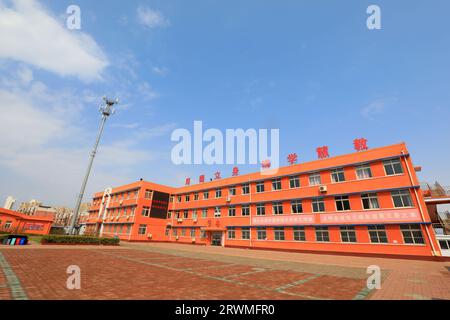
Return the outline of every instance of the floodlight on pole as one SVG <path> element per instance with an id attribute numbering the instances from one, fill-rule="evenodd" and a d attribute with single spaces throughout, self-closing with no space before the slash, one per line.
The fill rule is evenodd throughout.
<path id="1" fill-rule="evenodd" d="M 69 234 L 73 234 L 76 222 L 78 217 L 81 204 L 89 177 L 90 173 L 97 150 L 100 140 L 107 118 L 115 113 L 114 105 L 119 103 L 118 99 L 113 100 L 106 97 L 102 97 L 104 102 L 99 108 L 99 110 L 102 115 L 101 121 L 98 133 L 95 144 L 91 153 L 89 162 L 87 170 L 81 187 L 80 192 L 77 197 L 76 205 L 73 214 L 71 221 L 69 230 Z"/>

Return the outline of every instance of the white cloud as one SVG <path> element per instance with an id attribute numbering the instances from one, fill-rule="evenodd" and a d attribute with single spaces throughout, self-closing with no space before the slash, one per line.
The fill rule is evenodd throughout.
<path id="1" fill-rule="evenodd" d="M 159 96 L 158 94 L 152 87 L 149 83 L 145 82 L 144 82 L 138 85 L 138 92 L 142 95 L 143 99 L 147 101 L 152 100 L 158 97 Z"/>
<path id="2" fill-rule="evenodd" d="M 34 66 L 57 74 L 61 76 L 75 76 L 85 81 L 97 80 L 101 79 L 101 72 L 108 66 L 108 61 L 102 50 L 90 36 L 82 32 L 68 30 L 53 16 L 35 0 L 12 0 L 12 7 L 8 7 L 0 0 L 0 58 L 9 59 L 27 63 Z"/>
<path id="3" fill-rule="evenodd" d="M 164 67 L 158 67 L 156 66 L 152 68 L 152 72 L 155 74 L 162 76 L 163 76 L 167 75 L 168 71 L 168 69 Z"/>
<path id="4" fill-rule="evenodd" d="M 386 98 L 382 99 L 379 99 L 371 102 L 365 106 L 361 109 L 361 115 L 365 118 L 373 120 L 375 116 L 380 115 L 378 114 L 383 114 L 390 104 L 396 103 L 397 99 L 398 98 Z"/>
<path id="5" fill-rule="evenodd" d="M 137 11 L 138 21 L 143 25 L 149 28 L 164 27 L 169 26 L 170 24 L 169 20 L 164 17 L 162 13 L 156 10 L 154 10 L 148 7 L 140 6 L 142 7 L 138 7 Z"/>

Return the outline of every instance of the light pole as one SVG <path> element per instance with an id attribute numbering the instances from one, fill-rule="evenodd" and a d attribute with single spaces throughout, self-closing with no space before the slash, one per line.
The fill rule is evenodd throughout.
<path id="1" fill-rule="evenodd" d="M 79 195 L 78 195 L 76 204 L 71 221 L 69 231 L 69 235 L 73 234 L 73 232 L 83 197 L 92 166 L 97 150 L 104 127 L 107 118 L 115 112 L 114 107 L 115 104 L 118 104 L 118 99 L 114 100 L 109 99 L 103 96 L 104 104 L 100 106 L 99 110 L 102 114 L 101 122 L 96 141 L 93 150 L 92 150 L 86 174 L 83 181 Z"/>

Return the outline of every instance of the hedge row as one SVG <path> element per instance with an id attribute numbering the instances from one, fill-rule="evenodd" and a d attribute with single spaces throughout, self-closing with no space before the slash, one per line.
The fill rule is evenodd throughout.
<path id="1" fill-rule="evenodd" d="M 118 238 L 104 238 L 88 236 L 80 236 L 58 235 L 46 235 L 42 237 L 41 242 L 43 244 L 81 244 L 104 245 L 119 245 L 120 239 Z"/>

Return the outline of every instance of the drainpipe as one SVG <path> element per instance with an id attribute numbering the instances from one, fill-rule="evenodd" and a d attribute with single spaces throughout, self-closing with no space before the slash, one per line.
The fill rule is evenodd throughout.
<path id="1" fill-rule="evenodd" d="M 407 157 L 404 151 L 402 149 L 401 153 L 405 161 L 409 177 L 411 184 L 411 186 L 414 186 L 414 182 L 412 176 Z M 430 232 L 428 226 L 429 225 L 425 225 L 425 230 L 428 238 L 430 242 L 432 248 L 432 252 L 433 256 L 437 256 L 438 255 L 436 250 L 434 246 L 433 240 L 430 234 Z M 423 221 L 425 222 L 425 217 L 423 211 L 422 205 L 416 188 L 413 188 L 414 190 L 415 197 L 418 204 L 422 220 Z"/>

